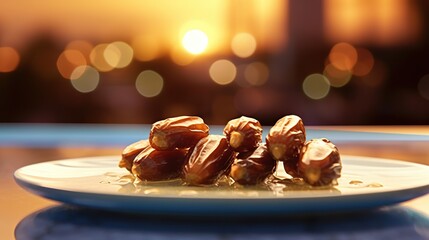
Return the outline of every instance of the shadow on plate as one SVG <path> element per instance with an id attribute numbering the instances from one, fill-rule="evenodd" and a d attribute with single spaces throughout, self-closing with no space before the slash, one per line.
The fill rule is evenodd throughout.
<path id="1" fill-rule="evenodd" d="M 153 215 L 135 215 L 115 213 L 74 207 L 66 205 L 60 205 L 40 210 L 24 218 L 16 227 L 15 234 L 17 240 L 40 239 L 189 239 L 316 239 L 429 239 L 429 218 L 411 209 L 399 206 L 382 208 L 375 210 L 358 213 L 327 215 L 309 216 L 245 218 L 225 218 L 167 217 L 161 217 Z"/>

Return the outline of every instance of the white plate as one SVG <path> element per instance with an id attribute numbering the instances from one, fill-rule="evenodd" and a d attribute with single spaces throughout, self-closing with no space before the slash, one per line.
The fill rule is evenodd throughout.
<path id="1" fill-rule="evenodd" d="M 119 157 L 115 156 L 69 159 L 35 164 L 23 167 L 15 172 L 15 178 L 18 184 L 29 191 L 44 197 L 65 203 L 82 206 L 124 212 L 181 215 L 240 215 L 268 215 L 301 214 L 353 211 L 372 208 L 394 204 L 415 198 L 429 193 L 429 166 L 395 160 L 342 155 L 343 167 L 342 176 L 339 180 L 339 184 L 334 188 L 299 189 L 295 187 L 286 187 L 282 184 L 274 185 L 271 189 L 259 187 L 236 188 L 227 186 L 215 187 L 197 187 L 183 186 L 175 182 L 151 183 L 134 183 L 130 174 L 124 169 L 118 168 Z"/>

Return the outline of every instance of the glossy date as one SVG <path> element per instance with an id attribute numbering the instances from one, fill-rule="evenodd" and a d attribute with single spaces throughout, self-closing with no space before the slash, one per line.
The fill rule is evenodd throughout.
<path id="1" fill-rule="evenodd" d="M 337 185 L 337 180 L 341 175 L 341 170 L 342 168 L 340 156 L 338 150 L 335 145 L 325 138 L 320 139 L 314 139 L 305 143 L 303 147 L 300 155 L 300 159 L 298 163 L 298 171 L 300 176 L 309 184 L 314 186 Z"/>
<path id="2" fill-rule="evenodd" d="M 224 134 L 227 138 L 230 145 L 233 150 L 239 152 L 244 152 L 254 150 L 262 140 L 262 127 L 258 120 L 251 118 L 243 116 L 242 117 L 231 120 L 227 123 L 224 129 Z"/>
<path id="3" fill-rule="evenodd" d="M 262 182 L 270 175 L 275 171 L 276 162 L 271 156 L 267 149 L 266 144 L 261 144 L 253 151 L 238 154 L 231 167 L 230 176 L 234 181 L 242 185 L 254 185 L 258 184 Z"/>
<path id="4" fill-rule="evenodd" d="M 158 150 L 172 150 L 178 148 L 187 148 L 192 147 L 202 138 L 208 136 L 209 132 L 209 128 L 200 117 L 190 116 L 183 116 L 179 117 L 170 118 L 156 122 L 152 126 L 149 137 L 149 140 L 152 147 Z"/>
<path id="5" fill-rule="evenodd" d="M 132 172 L 135 176 L 144 181 L 160 181 L 174 179 L 179 178 L 181 174 L 181 170 L 185 162 L 186 158 L 187 150 L 181 149 L 170 150 L 160 151 L 150 147 L 144 150 L 137 155 L 133 161 Z"/>
<path id="6" fill-rule="evenodd" d="M 137 155 L 144 150 L 151 147 L 149 141 L 147 140 L 140 140 L 140 141 L 133 143 L 129 145 L 124 149 L 122 153 L 122 157 L 118 165 L 122 168 L 126 168 L 127 170 L 131 172 L 132 167 L 133 163 L 134 160 Z"/>
<path id="7" fill-rule="evenodd" d="M 238 184 L 245 185 L 270 184 L 270 181 L 278 176 L 276 166 L 283 165 L 286 172 L 295 179 L 307 184 L 310 189 L 316 186 L 331 186 L 337 184 L 337 180 L 341 175 L 342 166 L 340 156 L 335 145 L 325 138 L 313 140 L 306 142 L 306 133 L 302 119 L 294 115 L 288 115 L 278 120 L 270 130 L 265 139 L 265 143 L 262 142 L 262 127 L 258 120 L 243 116 L 229 121 L 223 129 L 224 136 L 209 134 L 209 128 L 200 117 L 185 116 L 170 118 L 153 123 L 147 140 L 142 140 L 131 144 L 124 149 L 118 166 L 126 169 L 139 179 L 145 181 L 160 181 L 181 178 L 184 184 L 200 186 L 217 185 L 223 183 L 219 179 L 223 176 L 228 176 Z"/>
<path id="8" fill-rule="evenodd" d="M 284 166 L 287 173 L 294 177 L 298 176 L 297 171 L 297 165 L 301 149 L 306 139 L 305 130 L 304 125 L 300 117 L 293 115 L 288 115 L 278 120 L 275 125 L 271 128 L 269 133 L 266 138 L 266 143 L 269 151 L 273 158 L 278 161 L 283 161 Z"/>
<path id="9" fill-rule="evenodd" d="M 226 138 L 218 135 L 209 135 L 198 142 L 193 149 L 190 150 L 189 158 L 183 169 L 183 178 L 184 182 L 190 185 L 207 185 L 214 184 L 229 168 L 233 161 L 234 153 L 229 146 Z"/>

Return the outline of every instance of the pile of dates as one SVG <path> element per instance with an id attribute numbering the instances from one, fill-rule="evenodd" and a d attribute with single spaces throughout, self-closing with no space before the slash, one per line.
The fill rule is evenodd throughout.
<path id="1" fill-rule="evenodd" d="M 209 128 L 200 117 L 192 116 L 184 116 L 165 119 L 154 123 L 150 132 L 149 139 L 136 142 L 126 147 L 122 153 L 122 158 L 119 163 L 119 167 L 125 168 L 142 181 L 163 181 L 181 178 L 186 185 L 216 185 L 221 176 L 227 176 L 235 182 L 241 185 L 254 185 L 262 183 L 276 172 L 277 163 L 283 164 L 285 170 L 292 178 L 301 178 L 308 184 L 312 186 L 324 186 L 337 184 L 337 180 L 341 175 L 341 162 L 339 153 L 335 145 L 325 138 L 306 141 L 305 129 L 301 118 L 294 115 L 288 115 L 278 120 L 262 143 L 262 127 L 258 120 L 244 116 L 229 121 L 224 129 L 224 135 L 209 135 Z"/>

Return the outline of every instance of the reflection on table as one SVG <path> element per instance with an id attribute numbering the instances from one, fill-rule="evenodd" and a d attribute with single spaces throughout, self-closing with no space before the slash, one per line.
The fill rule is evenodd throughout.
<path id="1" fill-rule="evenodd" d="M 384 208 L 372 211 L 342 215 L 298 216 L 294 217 L 274 218 L 265 217 L 261 218 L 209 218 L 203 219 L 199 218 L 159 217 L 152 215 L 127 215 L 59 205 L 41 210 L 31 214 L 23 219 L 18 225 L 15 232 L 17 240 L 38 239 L 199 239 L 203 240 L 222 239 L 369 239 L 429 239 L 429 218 L 409 208 L 397 206 Z"/>

